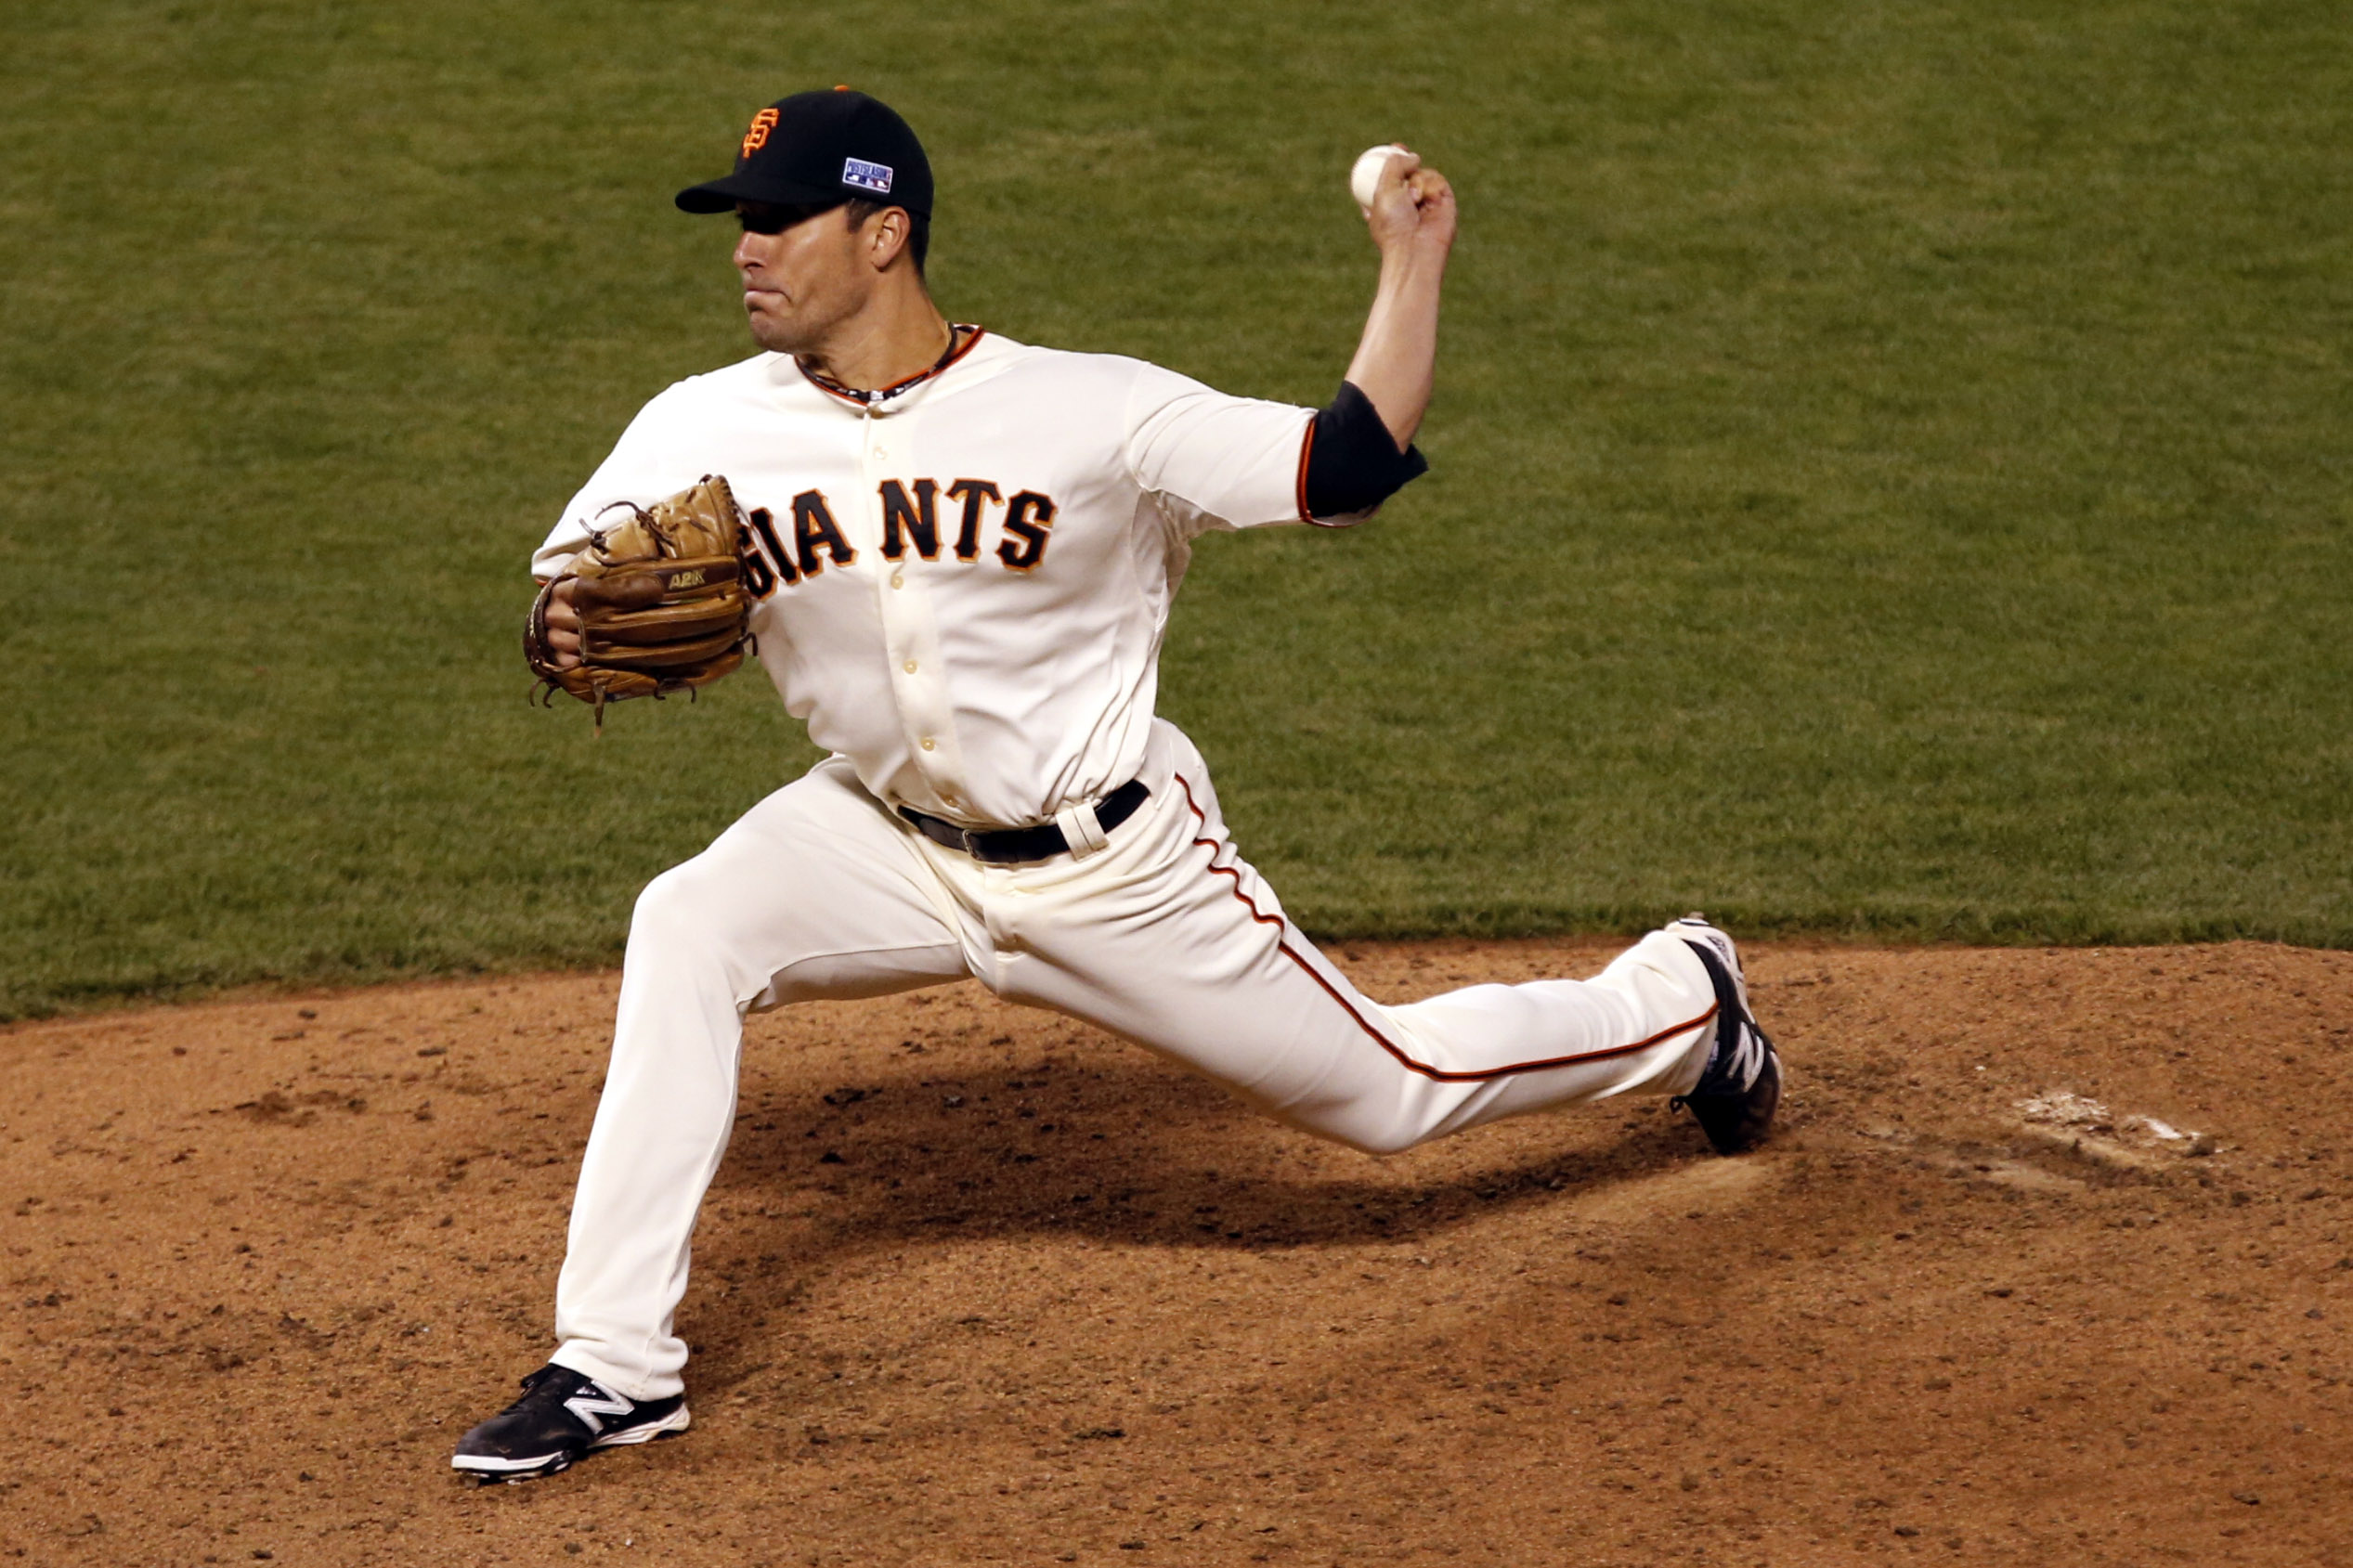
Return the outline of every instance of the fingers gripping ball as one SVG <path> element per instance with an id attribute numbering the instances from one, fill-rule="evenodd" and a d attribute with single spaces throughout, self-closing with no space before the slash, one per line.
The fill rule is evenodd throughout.
<path id="1" fill-rule="evenodd" d="M 738 540 L 748 531 L 724 478 L 707 475 L 695 486 L 645 508 L 619 502 L 599 519 L 618 517 L 613 527 L 591 529 L 591 543 L 542 589 L 531 610 L 525 635 L 526 658 L 550 701 L 559 689 L 592 705 L 599 728 L 605 702 L 698 689 L 739 667 L 749 642 L 747 623 L 751 603 L 744 588 Z M 578 617 L 580 643 L 577 662 L 561 662 L 549 639 L 548 610 L 559 584 L 573 580 L 571 603 Z"/>
<path id="2" fill-rule="evenodd" d="M 1408 153 L 1409 149 L 1398 144 L 1391 143 L 1370 148 L 1359 156 L 1352 169 L 1349 181 L 1350 191 L 1360 209 L 1369 213 L 1374 201 L 1380 177 L 1390 157 Z"/>

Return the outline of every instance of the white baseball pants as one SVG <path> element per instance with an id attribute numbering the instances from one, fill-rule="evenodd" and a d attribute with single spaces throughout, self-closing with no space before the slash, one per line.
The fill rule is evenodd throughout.
<path id="1" fill-rule="evenodd" d="M 1178 730 L 1158 721 L 1141 775 L 1152 795 L 1098 853 L 1012 866 L 987 865 L 917 835 L 864 790 L 847 762 L 831 758 L 756 805 L 700 855 L 654 879 L 638 901 L 627 951 L 610 1068 L 583 1161 L 557 1293 L 555 1361 L 643 1401 L 680 1393 L 687 1348 L 671 1323 L 688 1281 L 690 1234 L 733 1130 L 744 1015 L 793 1001 L 875 996 L 976 977 L 998 995 L 1093 1022 L 1211 1077 L 1288 1123 L 1370 1152 L 1388 1152 L 1507 1116 L 1625 1093 L 1680 1094 L 1696 1085 L 1713 1042 L 1714 996 L 1703 966 L 1680 938 L 1653 932 L 1591 979 L 1477 985 L 1405 1006 L 1366 999 L 1283 916 L 1273 894 L 1230 843 L 1202 758 Z"/>

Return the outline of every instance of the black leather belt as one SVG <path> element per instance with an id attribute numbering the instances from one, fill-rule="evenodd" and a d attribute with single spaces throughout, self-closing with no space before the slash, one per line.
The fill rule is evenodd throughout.
<path id="1" fill-rule="evenodd" d="M 968 830 L 937 817 L 900 805 L 897 813 L 933 841 L 966 852 L 984 862 L 1006 864 L 1039 861 L 1070 851 L 1071 846 L 1060 827 L 1053 822 L 1027 828 L 994 830 Z M 1133 815 L 1150 796 L 1150 789 L 1138 779 L 1128 782 L 1104 797 L 1094 809 L 1098 823 L 1107 835 Z"/>

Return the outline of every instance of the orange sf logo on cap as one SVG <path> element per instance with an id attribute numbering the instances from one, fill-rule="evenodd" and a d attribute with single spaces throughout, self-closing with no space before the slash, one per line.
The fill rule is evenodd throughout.
<path id="1" fill-rule="evenodd" d="M 771 130 L 778 121 L 778 111 L 772 107 L 762 109 L 756 113 L 741 144 L 742 155 L 748 156 L 765 145 Z"/>

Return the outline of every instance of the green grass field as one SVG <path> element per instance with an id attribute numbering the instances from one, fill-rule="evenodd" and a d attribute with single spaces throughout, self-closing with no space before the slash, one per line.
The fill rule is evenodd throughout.
<path id="1" fill-rule="evenodd" d="M 1030 341 L 1147 356 L 1235 391 L 1321 403 L 1352 349 L 1373 266 L 1342 180 L 1363 145 L 1406 138 L 1457 182 L 1464 212 L 1425 447 L 1435 471 L 1364 531 L 1210 540 L 1169 636 L 1163 705 L 1211 757 L 1240 839 L 1312 929 L 1396 934 L 1631 928 L 1699 904 L 1742 929 L 1899 938 L 2110 942 L 2241 936 L 2353 943 L 2353 24 L 2333 0 L 1751 4 L 904 4 L 787 9 L 736 4 L 17 0 L 0 17 L 1 536 L 20 594 L 5 625 L 0 1017 L 265 978 L 332 979 L 611 960 L 635 888 L 812 757 L 757 675 L 686 705 L 625 706 L 595 742 L 583 710 L 531 711 L 516 645 L 526 552 L 636 407 L 670 380 L 745 354 L 722 225 L 675 214 L 669 193 L 722 169 L 748 110 L 785 91 L 845 80 L 900 105 L 930 145 L 942 192 L 931 277 L 946 309 Z"/>

